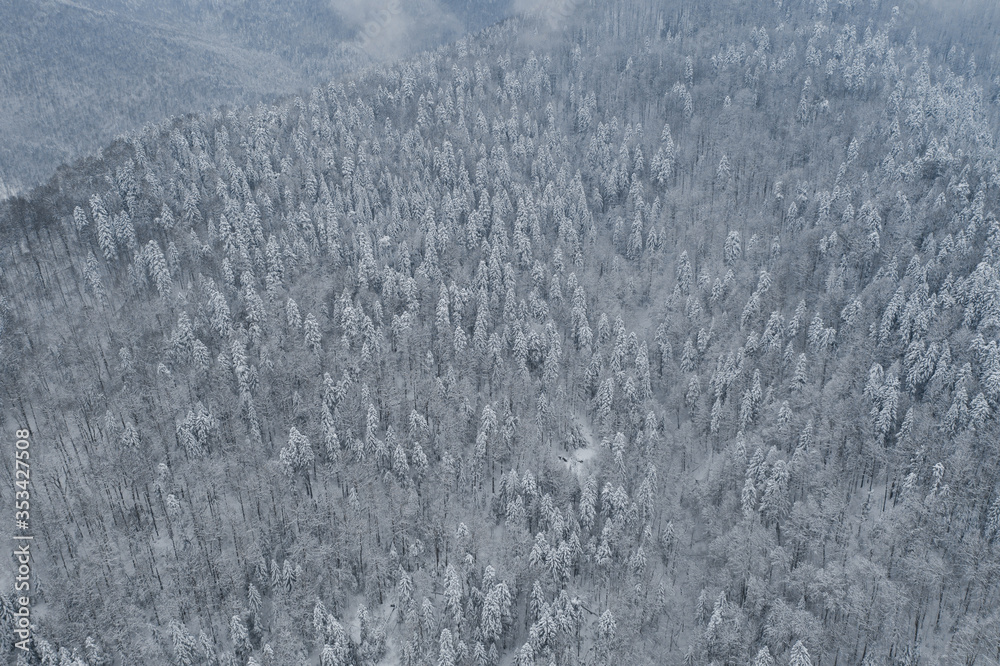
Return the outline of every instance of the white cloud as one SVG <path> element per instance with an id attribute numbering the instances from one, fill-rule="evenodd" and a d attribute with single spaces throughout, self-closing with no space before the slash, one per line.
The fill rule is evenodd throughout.
<path id="1" fill-rule="evenodd" d="M 585 0 L 513 0 L 513 6 L 516 12 L 538 16 L 546 20 L 549 26 L 554 29 L 562 27 L 572 14 L 587 1 Z"/>
<path id="2" fill-rule="evenodd" d="M 464 27 L 458 17 L 434 0 L 407 1 L 401 0 L 332 0 L 332 5 L 348 27 L 356 32 L 355 44 L 374 59 L 393 59 L 447 39 L 453 39 L 462 33 Z"/>

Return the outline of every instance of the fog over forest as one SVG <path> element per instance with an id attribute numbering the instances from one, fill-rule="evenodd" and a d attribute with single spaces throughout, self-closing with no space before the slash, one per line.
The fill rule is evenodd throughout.
<path id="1" fill-rule="evenodd" d="M 506 3 L 217 0 L 15 2 L 0 8 L 0 179 L 0 388 L 0 539 L 11 545 L 9 565 L 0 567 L 0 663 L 64 666 L 571 666 L 670 664 L 717 666 L 988 666 L 1000 661 L 1000 5 L 990 1 L 878 0 L 515 0 Z"/>
<path id="2" fill-rule="evenodd" d="M 284 95 L 306 92 L 313 86 L 381 61 L 385 62 L 451 41 L 512 14 L 508 0 L 473 2 L 465 0 L 69 0 L 11 0 L 0 5 L 0 175 L 0 197 L 29 189 L 49 178 L 60 164 L 98 153 L 117 136 L 176 115 L 206 111 L 224 105 L 237 108 L 262 101 L 274 103 Z"/>

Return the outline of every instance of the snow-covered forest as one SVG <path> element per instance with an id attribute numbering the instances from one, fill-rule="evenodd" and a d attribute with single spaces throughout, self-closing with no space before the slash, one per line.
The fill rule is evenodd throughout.
<path id="1" fill-rule="evenodd" d="M 32 429 L 35 641 L 26 655 L 2 629 L 0 646 L 11 663 L 81 666 L 157 664 L 238 666 L 680 664 L 785 666 L 996 664 L 1000 659 L 1000 197 L 1000 55 L 995 50 L 1000 9 L 992 3 L 951 4 L 947 17 L 931 4 L 849 0 L 566 2 L 503 22 L 448 46 L 330 82 L 279 104 L 188 115 L 129 135 L 0 208 L 0 389 L 3 433 Z M 13 598 L 0 595 L 0 623 L 12 624 Z M 12 486 L 0 485 L 3 506 L 13 506 Z M 13 454 L 0 457 L 13 478 Z"/>
<path id="2" fill-rule="evenodd" d="M 509 0 L 470 2 L 466 0 L 89 0 L 5 0 L 0 3 L 0 198 L 33 187 L 49 177 L 61 163 L 75 161 L 103 148 L 118 135 L 176 114 L 202 112 L 224 104 L 234 108 L 278 99 L 377 61 L 384 61 L 449 41 L 472 29 L 479 29 L 509 14 Z"/>

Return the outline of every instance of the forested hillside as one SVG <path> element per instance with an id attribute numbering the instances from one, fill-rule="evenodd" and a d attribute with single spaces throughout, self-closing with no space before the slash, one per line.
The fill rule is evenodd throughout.
<path id="1" fill-rule="evenodd" d="M 13 0 L 0 4 L 0 172 L 0 198 L 48 179 L 60 163 L 80 158 L 107 145 L 115 136 L 180 113 L 203 112 L 223 104 L 238 107 L 299 92 L 388 56 L 398 56 L 449 41 L 471 29 L 479 29 L 508 14 L 508 1 L 483 3 L 385 0 L 361 4 L 346 0 L 212 0 Z"/>
<path id="2" fill-rule="evenodd" d="M 98 158 L 69 168 L 0 212 L 2 432 L 32 429 L 35 642 L 29 658 L 0 638 L 12 664 L 357 665 L 737 664 L 742 666 L 994 664 L 1000 660 L 1000 223 L 997 6 L 962 5 L 965 42 L 954 40 L 933 6 L 903 12 L 886 2 L 807 0 L 733 2 L 564 3 L 558 11 L 506 21 L 453 45 L 325 85 L 285 102 L 174 119 L 116 142 Z M 13 599 L 0 598 L 0 621 L 9 623 Z M 13 489 L 0 484 L 3 506 L 13 506 Z"/>

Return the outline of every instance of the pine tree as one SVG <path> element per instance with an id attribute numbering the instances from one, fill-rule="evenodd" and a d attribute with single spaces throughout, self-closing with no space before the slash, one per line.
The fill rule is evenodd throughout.
<path id="1" fill-rule="evenodd" d="M 109 261 L 117 258 L 117 247 L 112 222 L 107 213 L 99 196 L 94 194 L 90 200 L 92 214 L 96 224 L 98 241 L 105 258 Z"/>
<path id="2" fill-rule="evenodd" d="M 180 666 L 192 666 L 194 663 L 194 649 L 196 644 L 194 637 L 186 633 L 185 628 L 178 620 L 171 620 L 169 627 L 174 655 L 174 663 Z"/>
<path id="3" fill-rule="evenodd" d="M 106 302 L 107 298 L 107 294 L 103 286 L 100 274 L 98 261 L 92 252 L 88 252 L 88 255 L 84 272 L 84 279 L 94 295 L 102 304 Z"/>
<path id="4" fill-rule="evenodd" d="M 318 355 L 322 353 L 321 341 L 322 339 L 318 322 L 312 313 L 308 313 L 305 318 L 304 324 L 305 334 L 305 344 L 313 354 Z"/>
<path id="5" fill-rule="evenodd" d="M 789 666 L 813 666 L 809 655 L 801 640 L 798 640 L 792 648 L 790 657 Z"/>
<path id="6" fill-rule="evenodd" d="M 610 649 L 611 645 L 615 639 L 617 631 L 617 622 L 611 610 L 607 609 L 601 615 L 598 622 L 598 640 L 605 650 Z"/>
<path id="7" fill-rule="evenodd" d="M 439 643 L 439 656 L 437 662 L 437 666 L 455 666 L 457 658 L 453 644 L 453 640 L 451 632 L 446 627 L 441 633 Z"/>
<path id="8" fill-rule="evenodd" d="M 75 206 L 73 213 L 73 219 L 75 228 L 78 232 L 83 230 L 87 226 L 89 221 L 86 214 L 80 206 Z"/>
<path id="9" fill-rule="evenodd" d="M 800 390 L 808 383 L 807 364 L 807 359 L 806 354 L 803 353 L 798 356 L 792 380 L 792 385 L 796 390 Z"/>
<path id="10" fill-rule="evenodd" d="M 302 327 L 302 321 L 297 304 L 293 299 L 289 298 L 286 304 L 286 315 L 288 326 L 293 329 L 298 330 Z"/>
<path id="11" fill-rule="evenodd" d="M 666 124 L 661 135 L 661 144 L 654 156 L 650 165 L 655 180 L 658 184 L 663 185 L 669 180 L 673 173 L 675 154 L 674 156 L 675 147 L 671 134 L 669 124 Z"/>
<path id="12" fill-rule="evenodd" d="M 515 652 L 514 662 L 515 666 L 533 666 L 535 663 L 535 651 L 530 641 L 523 644 L 521 648 Z"/>
<path id="13" fill-rule="evenodd" d="M 765 646 L 760 649 L 757 654 L 752 663 L 752 666 L 775 666 L 775 662 L 770 653 L 769 648 Z"/>
<path id="14" fill-rule="evenodd" d="M 697 404 L 697 402 L 701 395 L 701 385 L 700 380 L 697 374 L 692 374 L 688 382 L 685 397 L 685 404 L 688 408 L 693 410 Z"/>
<path id="15" fill-rule="evenodd" d="M 694 343 L 689 339 L 685 341 L 682 353 L 681 362 L 681 368 L 684 372 L 689 373 L 694 372 L 697 366 L 698 356 Z"/>
<path id="16" fill-rule="evenodd" d="M 644 226 L 641 210 L 637 208 L 633 220 L 626 251 L 626 255 L 630 260 L 634 261 L 638 260 L 641 256 L 643 248 Z"/>
<path id="17" fill-rule="evenodd" d="M 716 182 L 719 183 L 720 189 L 727 189 L 731 176 L 731 169 L 728 156 L 723 154 L 717 167 Z M 728 238 L 727 241 L 727 259 L 729 255 L 728 249 Z M 737 243 L 739 242 L 737 234 Z"/>
<path id="18" fill-rule="evenodd" d="M 254 624 L 259 626 L 260 620 L 260 614 L 262 607 L 262 598 L 258 589 L 251 583 L 248 587 L 247 601 L 249 610 L 251 614 L 255 619 Z"/>
<path id="19" fill-rule="evenodd" d="M 293 426 L 290 430 L 287 445 L 280 450 L 279 458 L 290 477 L 302 470 L 306 469 L 313 463 L 314 455 L 309 439 Z"/>
<path id="20" fill-rule="evenodd" d="M 679 285 L 683 293 L 689 293 L 693 280 L 693 271 L 686 251 L 682 251 L 677 262 L 676 273 L 677 284 Z"/>
<path id="21" fill-rule="evenodd" d="M 238 654 L 244 657 L 250 653 L 252 649 L 248 632 L 239 615 L 233 615 L 230 622 L 230 637 L 234 648 Z"/>
<path id="22" fill-rule="evenodd" d="M 770 523 L 780 521 L 788 511 L 789 505 L 788 494 L 789 472 L 785 461 L 779 460 L 774 463 L 764 490 L 760 505 L 760 511 L 763 517 Z"/>
<path id="23" fill-rule="evenodd" d="M 602 424 L 607 424 L 610 418 L 614 396 L 614 381 L 611 377 L 600 384 L 597 396 L 597 408 L 599 417 Z"/>
<path id="24" fill-rule="evenodd" d="M 501 581 L 491 587 L 484 600 L 481 616 L 480 627 L 485 640 L 492 642 L 498 641 L 503 631 L 504 618 L 509 613 L 511 598 L 505 583 Z M 491 568 L 488 566 L 487 577 Z"/>

